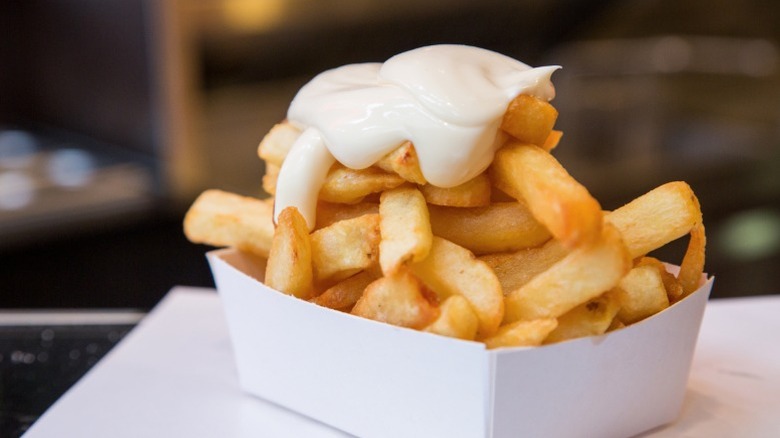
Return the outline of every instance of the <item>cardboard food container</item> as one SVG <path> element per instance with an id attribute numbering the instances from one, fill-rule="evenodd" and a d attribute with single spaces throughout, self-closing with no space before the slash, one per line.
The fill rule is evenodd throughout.
<path id="1" fill-rule="evenodd" d="M 229 325 L 241 387 L 248 393 L 270 401 L 359 437 L 628 437 L 675 420 L 680 412 L 701 320 L 713 282 L 711 277 L 694 293 L 660 313 L 634 325 L 601 336 L 579 339 L 541 347 L 487 350 L 482 343 L 459 340 L 398 327 L 335 311 L 274 291 L 261 283 L 266 261 L 235 250 L 226 249 L 209 252 L 208 257 Z"/>

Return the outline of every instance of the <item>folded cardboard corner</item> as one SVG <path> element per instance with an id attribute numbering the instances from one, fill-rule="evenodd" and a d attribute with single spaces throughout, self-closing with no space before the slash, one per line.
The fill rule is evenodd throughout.
<path id="1" fill-rule="evenodd" d="M 262 282 L 265 261 L 233 249 L 210 251 L 208 257 L 225 312 L 234 349 L 241 387 L 247 392 L 357 436 L 387 437 L 408 436 L 486 437 L 543 436 L 631 436 L 675 420 L 680 411 L 701 320 L 714 279 L 705 280 L 699 290 L 660 313 L 631 326 L 602 336 L 579 339 L 541 347 L 487 350 L 482 343 L 457 340 L 380 323 L 322 307 L 269 289 Z"/>

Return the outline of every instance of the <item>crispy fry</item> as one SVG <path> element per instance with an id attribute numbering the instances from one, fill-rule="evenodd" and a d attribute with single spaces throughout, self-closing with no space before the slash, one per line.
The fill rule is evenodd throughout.
<path id="1" fill-rule="evenodd" d="M 647 264 L 637 266 L 624 276 L 615 289 L 617 299 L 620 304 L 620 309 L 617 316 L 623 323 L 630 324 L 639 321 L 668 307 L 670 303 L 664 286 L 662 277 L 656 266 Z"/>
<path id="2" fill-rule="evenodd" d="M 536 219 L 546 227 L 554 237 L 562 241 L 565 246 L 572 248 L 598 237 L 602 224 L 602 212 L 599 204 L 584 187 L 572 178 L 554 157 L 537 146 L 519 143 L 510 143 L 501 148 L 496 154 L 491 170 L 491 179 L 497 187 L 520 201 L 525 202 Z"/>
<path id="3" fill-rule="evenodd" d="M 406 268 L 398 270 L 390 276 L 381 277 L 370 284 L 365 290 L 362 296 L 355 305 L 352 311 L 353 314 L 399 326 L 420 329 L 428 325 L 437 318 L 439 313 L 438 308 L 435 304 L 436 299 L 434 294 L 428 290 L 425 285 Z"/>
<path id="4" fill-rule="evenodd" d="M 558 112 L 552 105 L 545 101 L 530 95 L 519 95 L 510 103 L 502 120 L 501 129 L 508 133 L 521 142 L 528 143 L 540 146 L 544 145 L 551 132 L 557 118 Z"/>
<path id="5" fill-rule="evenodd" d="M 680 266 L 680 271 L 677 277 L 683 289 L 683 297 L 695 291 L 701 283 L 705 260 L 705 252 L 706 240 L 705 231 L 703 223 L 699 222 L 691 229 L 689 244 L 684 257 Z"/>
<path id="6" fill-rule="evenodd" d="M 491 184 L 487 175 L 484 173 L 464 183 L 454 187 L 446 188 L 439 187 L 428 184 L 420 186 L 420 189 L 428 203 L 435 205 L 458 207 L 476 207 L 489 205 L 491 197 Z"/>
<path id="7" fill-rule="evenodd" d="M 428 332 L 450 337 L 467 340 L 475 340 L 479 322 L 476 314 L 466 298 L 460 295 L 451 295 L 441 304 L 439 316 L 429 325 L 421 330 Z"/>
<path id="8" fill-rule="evenodd" d="M 350 169 L 340 165 L 335 165 L 330 171 L 319 193 L 319 199 L 326 202 L 351 204 L 361 201 L 365 197 L 370 194 L 397 187 L 405 181 L 395 173 L 389 173 L 375 167 L 358 170 Z"/>
<path id="9" fill-rule="evenodd" d="M 615 292 L 609 291 L 576 307 L 562 315 L 558 319 L 558 325 L 543 342 L 549 344 L 582 337 L 604 334 L 612 324 L 619 309 L 620 305 Z"/>
<path id="10" fill-rule="evenodd" d="M 338 310 L 346 311 L 350 311 L 363 294 L 365 288 L 371 283 L 381 276 L 372 270 L 365 270 L 346 279 L 339 282 L 326 290 L 318 296 L 310 300 L 315 303 L 322 306 Z"/>
<path id="11" fill-rule="evenodd" d="M 482 340 L 488 349 L 493 349 L 502 347 L 539 346 L 549 334 L 558 324 L 556 318 L 543 318 L 527 321 L 518 321 L 501 326 L 495 335 Z"/>
<path id="12" fill-rule="evenodd" d="M 615 286 L 631 267 L 631 260 L 618 232 L 613 226 L 606 225 L 600 237 L 596 241 L 575 249 L 564 258 L 547 270 L 537 275 L 524 285 L 507 295 L 504 322 L 507 323 L 519 320 L 529 320 L 548 317 L 558 317 L 580 304 L 592 299 Z"/>
<path id="13" fill-rule="evenodd" d="M 455 207 L 429 206 L 431 227 L 435 235 L 442 237 L 468 249 L 476 254 L 483 254 L 510 251 L 537 246 L 550 239 L 550 235 L 546 228 L 535 219 L 524 205 L 517 202 L 494 203 L 485 207 L 463 208 Z"/>
<path id="14" fill-rule="evenodd" d="M 678 279 L 666 269 L 666 267 L 663 262 L 655 258 L 646 256 L 641 258 L 635 263 L 635 267 L 640 266 L 649 265 L 654 267 L 658 270 L 664 285 L 669 302 L 673 303 L 680 300 L 683 296 L 683 289 L 682 285 Z"/>
<path id="15" fill-rule="evenodd" d="M 489 336 L 495 332 L 502 319 L 504 310 L 503 296 L 500 284 L 492 270 L 483 262 L 477 260 L 471 252 L 466 249 L 444 239 L 434 236 L 431 249 L 427 257 L 421 261 L 411 265 L 413 272 L 439 295 L 440 300 L 452 295 L 463 295 L 471 304 L 479 319 L 479 336 Z"/>
<path id="16" fill-rule="evenodd" d="M 361 270 L 366 269 L 377 263 L 380 237 L 379 226 L 379 215 L 367 214 L 356 218 L 340 221 L 311 233 L 312 257 L 316 282 L 321 282 L 329 280 L 336 281 L 352 276 Z"/>
<path id="17" fill-rule="evenodd" d="M 412 142 L 406 141 L 399 147 L 385 156 L 376 163 L 376 166 L 388 172 L 393 172 L 399 175 L 406 181 L 417 184 L 426 184 L 426 181 L 419 166 L 419 160 L 415 149 Z"/>
<path id="18" fill-rule="evenodd" d="M 229 246 L 258 255 L 267 257 L 270 250 L 274 232 L 273 215 L 273 206 L 270 200 L 261 200 L 242 196 L 218 190 L 212 189 L 204 192 L 197 198 L 186 214 L 184 221 L 184 233 L 189 240 L 194 243 L 200 243 L 216 246 Z"/>
<path id="19" fill-rule="evenodd" d="M 389 275 L 399 268 L 403 264 L 422 260 L 427 256 L 432 244 L 432 234 L 428 210 L 422 194 L 415 187 L 402 187 L 385 191 L 381 195 L 379 208 L 381 240 L 379 245 L 380 251 L 379 261 L 384 274 Z"/>
<path id="20" fill-rule="evenodd" d="M 266 268 L 265 279 L 266 285 L 279 291 L 304 299 L 310 298 L 313 291 L 312 252 L 308 229 L 306 222 L 295 207 L 287 207 L 279 215 Z"/>
<path id="21" fill-rule="evenodd" d="M 540 147 L 546 151 L 549 152 L 556 148 L 560 141 L 563 135 L 563 131 L 552 130 L 547 138 L 544 143 Z"/>
<path id="22" fill-rule="evenodd" d="M 293 144 L 300 135 L 301 131 L 288 122 L 284 121 L 275 125 L 266 135 L 260 143 L 258 147 L 258 156 L 267 163 L 280 167 Z"/>
<path id="23" fill-rule="evenodd" d="M 370 202 L 361 202 L 354 204 L 336 204 L 324 202 L 319 202 L 317 208 L 317 214 L 315 230 L 326 227 L 334 223 L 342 220 L 355 218 L 367 214 L 379 214 L 379 204 Z"/>
<path id="24" fill-rule="evenodd" d="M 494 271 L 502 287 L 504 294 L 508 294 L 524 285 L 537 275 L 548 269 L 567 255 L 568 251 L 558 240 L 551 240 L 539 247 L 520 250 L 512 253 L 488 254 L 478 258 L 483 261 Z"/>

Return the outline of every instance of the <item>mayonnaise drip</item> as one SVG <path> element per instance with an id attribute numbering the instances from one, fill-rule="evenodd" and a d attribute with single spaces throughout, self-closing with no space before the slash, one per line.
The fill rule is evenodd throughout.
<path id="1" fill-rule="evenodd" d="M 321 73 L 300 90 L 290 105 L 287 118 L 304 131 L 293 145 L 278 175 L 275 204 L 275 218 L 287 206 L 296 206 L 312 229 L 315 222 L 317 196 L 329 169 L 335 160 L 352 169 L 368 168 L 408 139 L 414 144 L 423 175 L 430 184 L 442 187 L 452 187 L 463 183 L 483 172 L 490 164 L 500 143 L 498 130 L 502 116 L 511 100 L 519 94 L 529 94 L 550 101 L 555 93 L 549 78 L 558 66 L 532 68 L 516 60 L 489 50 L 459 45 L 439 45 L 419 48 L 392 57 L 383 64 L 371 63 L 348 65 Z"/>

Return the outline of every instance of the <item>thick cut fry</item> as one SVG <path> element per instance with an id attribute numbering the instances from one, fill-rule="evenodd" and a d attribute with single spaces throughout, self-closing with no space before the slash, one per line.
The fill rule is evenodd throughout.
<path id="1" fill-rule="evenodd" d="M 313 291 L 312 254 L 308 228 L 305 220 L 295 207 L 287 207 L 279 215 L 266 268 L 265 279 L 265 284 L 274 289 L 304 299 L 310 298 Z"/>
<path id="2" fill-rule="evenodd" d="M 669 302 L 673 303 L 680 300 L 683 296 L 683 289 L 682 285 L 674 275 L 667 271 L 666 267 L 663 262 L 655 258 L 646 256 L 641 258 L 636 262 L 635 267 L 639 266 L 648 265 L 655 267 L 658 271 L 660 273 Z"/>
<path id="3" fill-rule="evenodd" d="M 353 314 L 399 326 L 420 329 L 428 325 L 437 318 L 439 312 L 435 295 L 427 289 L 425 285 L 407 269 L 400 269 L 392 275 L 379 278 L 370 284 L 365 290 L 362 296 L 355 305 L 352 311 Z"/>
<path id="4" fill-rule="evenodd" d="M 478 334 L 483 337 L 492 335 L 496 330 L 502 319 L 504 310 L 503 296 L 500 284 L 492 270 L 483 262 L 477 260 L 471 252 L 466 249 L 444 239 L 434 236 L 431 249 L 427 257 L 421 261 L 411 265 L 415 274 L 437 293 L 441 300 L 452 295 L 463 295 L 469 302 L 476 313 L 479 320 Z"/>
<path id="5" fill-rule="evenodd" d="M 571 339 L 602 334 L 608 330 L 620 308 L 620 305 L 615 292 L 608 292 L 600 296 L 578 306 L 559 317 L 557 326 L 544 341 L 545 344 L 560 342 Z"/>
<path id="6" fill-rule="evenodd" d="M 370 214 L 351 219 L 340 221 L 316 231 L 311 234 L 312 256 L 315 280 L 319 282 L 330 280 L 335 281 L 346 278 L 377 263 L 380 237 L 379 226 L 379 215 Z"/>
<path id="7" fill-rule="evenodd" d="M 406 181 L 417 184 L 426 184 L 426 181 L 419 166 L 419 160 L 415 148 L 411 142 L 406 141 L 398 148 L 388 154 L 376 163 L 378 167 L 386 171 L 395 173 L 402 177 Z"/>
<path id="8" fill-rule="evenodd" d="M 557 320 L 554 318 L 543 318 L 539 319 L 526 321 L 517 321 L 500 327 L 496 334 L 483 340 L 489 350 L 502 347 L 517 347 L 524 346 L 528 347 L 541 345 L 545 338 L 554 330 L 557 325 Z"/>
<path id="9" fill-rule="evenodd" d="M 186 214 L 184 221 L 184 233 L 189 240 L 194 243 L 200 243 L 216 246 L 229 246 L 258 255 L 268 257 L 274 233 L 273 214 L 273 206 L 270 200 L 260 200 L 213 189 L 204 192 L 197 198 Z"/>
<path id="10" fill-rule="evenodd" d="M 505 323 L 549 317 L 557 317 L 567 312 L 578 305 L 587 301 L 614 287 L 631 267 L 631 260 L 619 233 L 613 226 L 606 225 L 601 235 L 596 241 L 575 249 L 563 259 L 544 272 L 540 273 L 523 286 L 509 293 L 506 298 Z"/>
<path id="11" fill-rule="evenodd" d="M 620 307 L 617 317 L 625 324 L 632 324 L 656 313 L 668 307 L 669 301 L 661 275 L 656 266 L 648 265 L 641 265 L 632 269 L 619 283 L 615 289 Z"/>
<path id="12" fill-rule="evenodd" d="M 326 227 L 334 223 L 342 220 L 355 218 L 367 214 L 379 214 L 379 204 L 370 202 L 361 202 L 354 204 L 336 204 L 324 202 L 319 202 L 317 208 L 317 215 L 316 219 L 315 230 Z"/>
<path id="13" fill-rule="evenodd" d="M 340 165 L 335 165 L 329 172 L 319 193 L 319 199 L 327 202 L 352 204 L 360 201 L 369 194 L 376 193 L 399 186 L 405 180 L 396 174 L 386 172 L 376 167 L 371 167 L 360 170 L 350 169 Z"/>
<path id="14" fill-rule="evenodd" d="M 537 275 L 545 271 L 566 256 L 568 251 L 558 240 L 551 240 L 540 247 L 525 249 L 510 253 L 491 254 L 478 257 L 492 268 L 501 284 L 504 294 L 508 294 L 524 285 Z"/>
<path id="15" fill-rule="evenodd" d="M 705 231 L 703 223 L 699 222 L 691 229 L 689 244 L 681 264 L 679 273 L 677 277 L 683 289 L 683 296 L 686 296 L 698 289 L 701 283 L 705 260 L 705 252 L 706 240 Z"/>
<path id="16" fill-rule="evenodd" d="M 293 144 L 300 135 L 301 131 L 286 121 L 275 125 L 266 135 L 258 146 L 258 154 L 261 159 L 265 160 L 267 164 L 272 164 L 278 167 L 282 164 Z"/>
<path id="17" fill-rule="evenodd" d="M 534 217 L 547 228 L 554 237 L 562 241 L 565 246 L 571 248 L 597 238 L 602 225 L 602 211 L 599 204 L 582 185 L 572 178 L 554 157 L 540 148 L 531 144 L 511 143 L 501 148 L 497 153 L 491 168 L 491 177 L 494 184 L 506 193 L 527 204 Z"/>
<path id="18" fill-rule="evenodd" d="M 428 210 L 424 197 L 415 187 L 401 187 L 385 191 L 381 195 L 379 208 L 381 237 L 379 259 L 382 270 L 385 275 L 391 274 L 400 266 L 408 262 L 420 261 L 427 256 L 432 244 L 432 233 Z"/>
<path id="19" fill-rule="evenodd" d="M 378 273 L 371 270 L 365 270 L 346 279 L 334 285 L 318 296 L 310 300 L 315 303 L 322 306 L 338 310 L 349 311 L 361 297 L 365 288 L 379 277 Z"/>
<path id="20" fill-rule="evenodd" d="M 518 95 L 509 105 L 502 120 L 501 129 L 514 137 L 521 142 L 529 143 L 540 146 L 544 145 L 557 119 L 558 112 L 552 105 L 545 101 L 530 95 Z"/>
<path id="21" fill-rule="evenodd" d="M 487 175 L 484 173 L 464 183 L 454 187 L 446 188 L 439 187 L 428 184 L 420 186 L 420 189 L 428 203 L 436 205 L 458 207 L 476 207 L 489 205 L 491 198 L 491 182 Z"/>
<path id="22" fill-rule="evenodd" d="M 606 221 L 616 226 L 623 236 L 624 241 L 632 258 L 640 257 L 688 233 L 694 226 L 702 222 L 702 216 L 695 196 L 689 185 L 684 182 L 671 182 L 656 188 L 621 207 L 605 215 Z"/>
<path id="23" fill-rule="evenodd" d="M 556 148 L 560 141 L 563 135 L 563 131 L 552 130 L 547 138 L 541 148 L 548 152 L 549 152 Z"/>
<path id="24" fill-rule="evenodd" d="M 475 340 L 479 322 L 476 314 L 466 298 L 460 295 L 451 295 L 441 304 L 439 316 L 429 325 L 422 330 L 424 331 L 450 337 L 467 340 Z"/>
<path id="25" fill-rule="evenodd" d="M 442 237 L 468 249 L 476 254 L 482 254 L 512 251 L 537 246 L 550 239 L 550 235 L 546 228 L 535 219 L 524 205 L 517 202 L 494 203 L 486 207 L 463 208 L 455 207 L 429 206 L 431 227 L 435 235 Z"/>
<path id="26" fill-rule="evenodd" d="M 265 172 L 262 178 L 262 187 L 265 192 L 273 196 L 276 192 L 276 186 L 280 170 L 280 166 L 276 165 L 272 163 L 266 163 L 265 168 Z"/>

